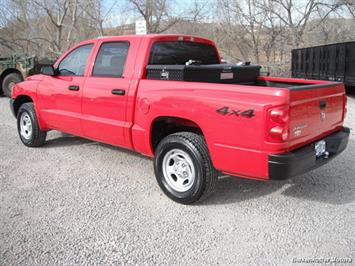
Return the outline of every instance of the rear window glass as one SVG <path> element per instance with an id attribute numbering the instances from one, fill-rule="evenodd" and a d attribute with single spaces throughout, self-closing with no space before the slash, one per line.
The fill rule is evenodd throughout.
<path id="1" fill-rule="evenodd" d="M 108 42 L 102 44 L 98 53 L 94 66 L 92 76 L 101 76 L 122 77 L 123 73 L 126 59 L 128 52 L 129 46 L 129 42 Z"/>
<path id="2" fill-rule="evenodd" d="M 174 41 L 172 42 L 158 42 L 154 44 L 151 50 L 149 62 L 150 65 L 183 65 L 190 60 L 194 61 L 198 64 L 219 64 L 219 60 L 218 55 L 214 46 L 208 44 L 202 43 L 182 41 Z"/>

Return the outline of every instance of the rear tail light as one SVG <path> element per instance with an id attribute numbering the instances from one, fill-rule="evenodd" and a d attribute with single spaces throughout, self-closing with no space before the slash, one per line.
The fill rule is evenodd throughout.
<path id="1" fill-rule="evenodd" d="M 278 107 L 270 109 L 268 113 L 267 130 L 267 140 L 271 142 L 284 142 L 288 140 L 289 136 L 289 110 L 288 106 L 284 106 L 282 107 Z"/>
<path id="2" fill-rule="evenodd" d="M 288 121 L 288 109 L 281 108 L 279 109 L 272 109 L 270 112 L 270 117 L 272 121 L 281 124 L 286 124 Z"/>
<path id="3" fill-rule="evenodd" d="M 288 138 L 288 129 L 284 127 L 278 126 L 271 128 L 269 133 L 271 138 L 274 140 L 286 141 Z"/>

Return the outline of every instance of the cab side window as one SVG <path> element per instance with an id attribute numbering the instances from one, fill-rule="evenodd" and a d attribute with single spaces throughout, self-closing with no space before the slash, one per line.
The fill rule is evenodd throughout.
<path id="1" fill-rule="evenodd" d="M 92 48 L 94 44 L 88 44 L 79 47 L 70 52 L 60 63 L 58 67 L 59 75 L 66 76 L 80 76 L 84 75 L 85 68 Z"/>
<path id="2" fill-rule="evenodd" d="M 92 74 L 92 76 L 105 77 L 122 77 L 127 56 L 129 47 L 129 42 L 108 42 L 102 44 L 100 48 L 97 56 L 95 62 Z"/>

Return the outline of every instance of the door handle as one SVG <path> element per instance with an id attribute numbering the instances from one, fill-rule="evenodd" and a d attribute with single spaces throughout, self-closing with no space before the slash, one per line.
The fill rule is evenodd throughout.
<path id="1" fill-rule="evenodd" d="M 125 90 L 121 89 L 114 89 L 110 92 L 112 92 L 112 94 L 116 95 L 120 95 L 121 96 L 125 95 Z"/>
<path id="2" fill-rule="evenodd" d="M 79 91 L 79 88 L 81 87 L 74 85 L 72 85 L 68 87 L 69 90 L 74 91 Z"/>

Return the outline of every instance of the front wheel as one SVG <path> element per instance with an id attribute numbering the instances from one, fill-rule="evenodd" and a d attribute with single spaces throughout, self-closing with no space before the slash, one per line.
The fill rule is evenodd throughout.
<path id="1" fill-rule="evenodd" d="M 17 116 L 17 122 L 18 132 L 21 140 L 24 145 L 31 147 L 35 147 L 42 146 L 45 142 L 46 136 L 46 132 L 41 130 L 39 127 L 38 122 L 33 103 L 24 103 L 19 109 Z"/>
<path id="2" fill-rule="evenodd" d="M 154 161 L 154 168 L 157 181 L 164 193 L 170 198 L 178 203 L 189 204 L 202 200 L 212 193 L 217 179 L 217 173 L 212 164 L 207 147 L 203 137 L 197 134 L 189 132 L 179 132 L 165 137 L 159 144 L 156 150 L 156 155 Z"/>

